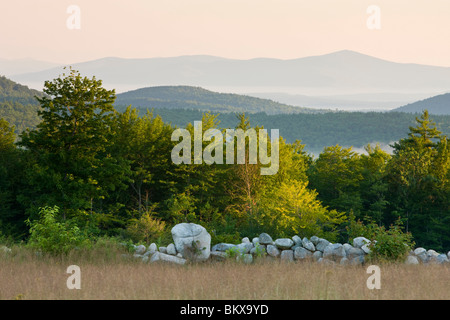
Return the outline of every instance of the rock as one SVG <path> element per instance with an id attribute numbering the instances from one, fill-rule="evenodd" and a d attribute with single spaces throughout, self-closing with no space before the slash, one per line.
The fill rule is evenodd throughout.
<path id="1" fill-rule="evenodd" d="M 315 247 L 316 250 L 323 252 L 325 248 L 326 247 L 331 243 L 327 240 L 325 239 L 321 239 L 321 237 L 318 241 L 316 246 Z"/>
<path id="2" fill-rule="evenodd" d="M 176 249 L 174 244 L 172 243 L 168 245 L 166 249 L 167 253 L 167 254 L 172 255 L 177 255 Z"/>
<path id="3" fill-rule="evenodd" d="M 434 261 L 436 260 L 437 256 L 439 256 L 439 252 L 438 254 L 435 250 L 429 249 L 427 252 L 427 258 L 428 256 L 429 260 Z"/>
<path id="4" fill-rule="evenodd" d="M 244 237 L 241 241 L 243 243 L 250 243 L 250 241 L 248 237 Z"/>
<path id="5" fill-rule="evenodd" d="M 222 261 L 226 260 L 227 256 L 227 254 L 226 252 L 216 251 L 211 251 L 210 254 L 210 259 L 211 259 L 215 261 Z"/>
<path id="6" fill-rule="evenodd" d="M 150 245 L 147 250 L 144 254 L 145 257 L 153 255 L 156 251 L 157 253 L 157 245 L 154 243 L 150 244 Z"/>
<path id="7" fill-rule="evenodd" d="M 412 255 L 408 255 L 405 261 L 405 264 L 412 265 L 418 265 L 419 263 L 419 261 L 417 257 Z"/>
<path id="8" fill-rule="evenodd" d="M 364 245 L 370 243 L 370 240 L 364 237 L 358 237 L 353 239 L 353 247 L 360 248 Z"/>
<path id="9" fill-rule="evenodd" d="M 313 243 L 305 237 L 302 240 L 302 246 L 306 249 L 312 252 L 315 251 L 315 247 Z"/>
<path id="10" fill-rule="evenodd" d="M 247 264 L 251 264 L 253 261 L 253 256 L 250 254 L 242 254 L 244 255 L 240 255 L 236 256 L 236 261 L 241 262 Z"/>
<path id="11" fill-rule="evenodd" d="M 446 263 L 450 262 L 447 256 L 448 255 L 442 254 L 438 254 L 440 255 L 436 256 L 436 262 L 442 264 L 442 263 Z"/>
<path id="12" fill-rule="evenodd" d="M 302 245 L 302 241 L 300 237 L 296 235 L 295 234 L 292 238 L 293 241 L 295 246 L 300 246 Z"/>
<path id="13" fill-rule="evenodd" d="M 367 254 L 371 253 L 371 250 L 369 246 L 371 244 L 365 244 L 361 247 L 361 251 L 362 249 L 364 253 Z"/>
<path id="14" fill-rule="evenodd" d="M 274 245 L 269 244 L 268 246 L 267 244 L 266 250 L 268 255 L 274 257 L 278 257 L 280 254 L 280 252 L 276 246 Z"/>
<path id="15" fill-rule="evenodd" d="M 364 256 L 365 252 L 361 248 L 351 247 L 350 249 L 346 250 L 346 254 L 349 259 L 352 259 L 356 257 L 363 256 Z"/>
<path id="16" fill-rule="evenodd" d="M 360 265 L 364 264 L 365 260 L 364 255 L 360 256 L 353 257 L 351 260 L 350 258 L 350 264 L 353 265 Z"/>
<path id="17" fill-rule="evenodd" d="M 420 248 L 416 248 L 414 251 L 414 253 L 417 257 L 418 256 L 422 254 L 426 253 L 426 249 L 425 249 L 421 247 L 418 247 Z"/>
<path id="18" fill-rule="evenodd" d="M 320 238 L 319 238 L 316 236 L 312 236 L 310 239 L 311 242 L 316 246 Z"/>
<path id="19" fill-rule="evenodd" d="M 211 248 L 211 251 L 219 251 L 224 252 L 236 246 L 235 244 L 223 243 L 219 243 L 215 245 Z"/>
<path id="20" fill-rule="evenodd" d="M 252 240 L 253 245 L 256 246 L 258 243 L 259 245 L 259 237 L 254 237 Z"/>
<path id="21" fill-rule="evenodd" d="M 334 243 L 336 244 L 329 244 L 324 250 L 323 254 L 323 258 L 326 259 L 336 261 L 336 262 L 341 260 L 342 258 L 346 257 L 346 253 L 343 245 L 339 243 Z"/>
<path id="22" fill-rule="evenodd" d="M 293 262 L 294 260 L 294 254 L 293 250 L 283 250 L 281 253 L 280 257 L 281 261 L 286 262 Z"/>
<path id="23" fill-rule="evenodd" d="M 342 265 L 348 265 L 350 264 L 350 260 L 346 257 L 344 257 L 340 260 L 339 264 Z"/>
<path id="24" fill-rule="evenodd" d="M 251 254 L 259 256 L 262 256 L 266 254 L 266 246 L 264 245 L 257 244 L 257 245 L 253 247 L 250 251 L 250 255 Z"/>
<path id="25" fill-rule="evenodd" d="M 354 248 L 353 246 L 347 243 L 344 243 L 343 245 L 344 247 L 344 251 L 345 249 L 347 255 L 348 257 L 348 253 L 350 249 Z"/>
<path id="26" fill-rule="evenodd" d="M 0 251 L 1 251 L 6 254 L 9 253 L 11 253 L 12 250 L 9 248 L 3 245 L 1 246 L 0 247 Z"/>
<path id="27" fill-rule="evenodd" d="M 167 247 L 162 246 L 159 248 L 159 252 L 166 254 L 167 252 Z"/>
<path id="28" fill-rule="evenodd" d="M 250 242 L 246 242 L 248 243 L 242 243 L 234 247 L 242 254 L 248 254 L 253 247 L 253 244 Z"/>
<path id="29" fill-rule="evenodd" d="M 275 246 L 280 249 L 285 250 L 289 249 L 294 245 L 294 241 L 288 238 L 283 238 L 279 239 L 276 239 L 275 242 Z"/>
<path id="30" fill-rule="evenodd" d="M 259 243 L 263 245 L 272 245 L 273 243 L 273 238 L 272 240 L 271 236 L 266 233 L 261 233 L 259 236 Z"/>
<path id="31" fill-rule="evenodd" d="M 186 263 L 186 259 L 159 252 L 155 252 L 151 257 L 149 261 L 150 263 L 163 262 L 176 264 L 180 265 L 184 265 Z"/>
<path id="32" fill-rule="evenodd" d="M 310 257 L 313 255 L 311 251 L 308 250 L 303 247 L 296 247 L 294 251 L 294 258 L 298 260 L 305 259 Z"/>
<path id="33" fill-rule="evenodd" d="M 312 255 L 312 256 L 315 262 L 316 261 L 317 261 L 323 257 L 323 253 L 320 251 L 315 251 Z"/>
<path id="34" fill-rule="evenodd" d="M 177 252 L 180 252 L 185 259 L 187 258 L 196 261 L 204 261 L 208 259 L 210 254 L 211 246 L 210 248 L 211 241 L 211 237 L 204 227 L 197 224 L 191 223 L 181 223 L 174 226 L 171 231 L 175 246 Z"/>
<path id="35" fill-rule="evenodd" d="M 141 255 L 145 253 L 146 251 L 146 247 L 143 245 L 138 245 L 140 246 L 135 246 L 135 253 Z"/>

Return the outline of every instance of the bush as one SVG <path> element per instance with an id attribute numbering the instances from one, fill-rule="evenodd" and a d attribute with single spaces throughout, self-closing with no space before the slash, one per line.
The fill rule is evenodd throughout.
<path id="1" fill-rule="evenodd" d="M 126 229 L 126 234 L 133 242 L 138 243 L 149 243 L 155 241 L 163 235 L 165 230 L 165 222 L 160 220 L 153 217 L 151 211 L 145 211 L 139 219 L 133 219 Z"/>
<path id="2" fill-rule="evenodd" d="M 356 221 L 351 222 L 348 228 L 350 238 L 353 239 L 354 237 L 361 236 L 365 237 L 371 241 L 369 247 L 371 251 L 367 259 L 371 261 L 388 262 L 395 262 L 404 260 L 411 249 L 414 245 L 413 239 L 411 233 L 407 232 L 403 232 L 400 220 L 398 220 L 393 226 L 392 224 L 388 230 L 384 226 L 380 226 L 373 222 L 371 222 L 365 225 L 360 221 L 354 222 Z"/>
<path id="3" fill-rule="evenodd" d="M 59 209 L 56 205 L 55 207 L 48 207 L 40 208 L 39 215 L 39 219 L 35 221 L 26 220 L 26 224 L 30 227 L 30 237 L 28 241 L 28 246 L 40 250 L 45 253 L 49 253 L 55 255 L 66 254 L 71 250 L 77 247 L 85 246 L 90 244 L 89 238 L 81 232 L 77 225 L 73 224 L 71 220 L 58 221 L 57 217 Z"/>

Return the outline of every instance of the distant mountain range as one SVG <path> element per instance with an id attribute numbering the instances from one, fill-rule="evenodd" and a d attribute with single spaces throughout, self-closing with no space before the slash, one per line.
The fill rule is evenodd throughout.
<path id="1" fill-rule="evenodd" d="M 214 91 L 252 95 L 270 99 L 285 104 L 293 104 L 304 107 L 339 108 L 351 102 L 355 109 L 392 109 L 422 99 L 450 91 L 450 68 L 443 67 L 391 62 L 352 51 L 345 50 L 328 54 L 287 60 L 263 58 L 244 60 L 231 59 L 209 56 L 188 56 L 140 59 L 105 58 L 71 65 L 85 76 L 95 76 L 103 81 L 105 88 L 115 88 L 119 93 L 144 87 L 181 85 L 201 87 Z M 55 78 L 63 73 L 62 65 L 39 71 L 11 75 L 10 78 L 33 88 L 42 89 L 44 81 Z M 298 97 L 290 102 L 286 99 L 287 95 Z M 298 99 L 302 96 L 308 99 Z"/>
<path id="2" fill-rule="evenodd" d="M 450 115 L 450 92 L 445 94 L 439 95 L 425 99 L 394 109 L 393 111 L 402 112 L 415 113 L 419 113 L 426 109 L 428 110 L 430 114 L 443 115 Z"/>

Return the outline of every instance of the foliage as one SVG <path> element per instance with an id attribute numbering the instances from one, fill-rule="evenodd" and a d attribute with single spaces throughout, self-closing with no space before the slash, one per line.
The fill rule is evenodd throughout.
<path id="1" fill-rule="evenodd" d="M 77 225 L 73 225 L 70 220 L 65 220 L 61 221 L 57 216 L 60 208 L 56 207 L 45 207 L 40 209 L 39 214 L 39 220 L 31 221 L 28 218 L 27 224 L 30 228 L 30 237 L 28 241 L 28 245 L 45 253 L 54 254 L 66 254 L 74 248 L 89 245 L 90 242 L 88 238 Z"/>
<path id="2" fill-rule="evenodd" d="M 165 222 L 160 219 L 154 218 L 154 214 L 151 210 L 142 213 L 140 217 L 136 219 L 132 219 L 126 229 L 126 233 L 134 243 L 150 243 L 156 241 L 163 233 L 165 229 Z"/>
<path id="3" fill-rule="evenodd" d="M 385 262 L 389 262 L 404 261 L 407 255 L 414 245 L 411 233 L 407 232 L 404 232 L 400 220 L 386 229 L 384 225 L 380 226 L 373 222 L 371 222 L 365 225 L 360 221 L 353 220 L 349 227 L 349 231 L 350 239 L 360 236 L 365 237 L 371 241 L 369 246 L 370 252 L 368 256 L 368 261 Z"/>

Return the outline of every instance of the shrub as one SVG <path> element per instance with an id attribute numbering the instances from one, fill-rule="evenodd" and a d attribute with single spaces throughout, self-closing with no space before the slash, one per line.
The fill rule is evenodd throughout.
<path id="1" fill-rule="evenodd" d="M 350 238 L 361 236 L 368 238 L 371 242 L 369 246 L 371 251 L 368 256 L 368 260 L 383 262 L 392 262 L 404 260 L 408 253 L 414 245 L 413 239 L 411 233 L 407 232 L 403 232 L 400 220 L 399 220 L 394 224 L 387 230 L 384 226 L 380 226 L 373 222 L 371 222 L 365 225 L 360 221 L 353 221 L 348 228 Z"/>
<path id="2" fill-rule="evenodd" d="M 28 241 L 28 246 L 40 250 L 45 253 L 55 254 L 53 255 L 66 254 L 76 247 L 80 247 L 88 245 L 90 242 L 88 237 L 82 233 L 78 226 L 74 224 L 70 220 L 58 221 L 57 216 L 60 209 L 56 206 L 52 207 L 39 208 L 39 219 L 35 221 L 26 220 L 27 225 L 30 227 L 30 237 Z"/>
<path id="3" fill-rule="evenodd" d="M 149 243 L 155 241 L 163 235 L 165 230 L 165 222 L 160 220 L 153 217 L 151 211 L 146 211 L 137 219 L 133 219 L 126 229 L 126 233 L 129 238 L 133 241 L 137 243 L 142 243 L 140 242 Z"/>

